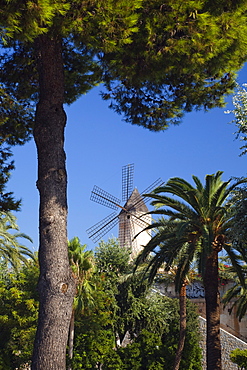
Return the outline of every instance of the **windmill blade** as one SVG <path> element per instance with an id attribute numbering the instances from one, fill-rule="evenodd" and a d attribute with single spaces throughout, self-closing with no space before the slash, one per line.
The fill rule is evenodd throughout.
<path id="1" fill-rule="evenodd" d="M 149 197 L 145 196 L 143 196 L 143 194 L 147 194 L 152 192 L 153 190 L 159 186 L 160 186 L 164 183 L 162 179 L 160 178 L 159 178 L 147 188 L 140 194 L 142 196 L 138 196 L 136 197 L 136 201 L 134 201 L 133 207 L 134 207 L 139 203 L 143 201 L 145 203 L 147 203 L 149 201 Z"/>
<path id="2" fill-rule="evenodd" d="M 129 164 L 127 165 L 122 167 L 122 201 L 126 201 L 130 196 L 133 190 L 133 180 L 134 168 L 134 164 Z"/>
<path id="3" fill-rule="evenodd" d="M 118 221 L 118 214 L 115 213 L 117 212 L 113 212 L 113 213 L 109 215 L 105 218 L 93 226 L 86 230 L 90 239 L 92 239 L 95 244 L 99 239 L 100 239 L 115 226 L 117 225 Z"/>
<path id="4" fill-rule="evenodd" d="M 102 189 L 96 186 L 94 186 L 93 191 L 92 189 L 90 200 L 103 205 L 107 207 L 112 209 L 117 210 L 121 201 L 117 198 L 108 193 Z"/>

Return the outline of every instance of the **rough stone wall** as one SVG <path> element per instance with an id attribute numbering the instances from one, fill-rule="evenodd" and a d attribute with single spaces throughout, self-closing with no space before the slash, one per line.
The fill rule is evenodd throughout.
<path id="1" fill-rule="evenodd" d="M 232 363 L 229 357 L 231 351 L 237 348 L 243 350 L 247 349 L 247 343 L 243 342 L 243 341 L 224 330 L 222 328 L 220 332 L 221 336 L 222 356 L 222 369 L 225 370 L 237 370 L 239 369 L 237 365 Z M 203 351 L 203 370 L 207 369 L 206 368 L 206 321 L 204 318 L 200 317 L 200 328 L 202 336 L 202 339 L 200 344 Z"/>

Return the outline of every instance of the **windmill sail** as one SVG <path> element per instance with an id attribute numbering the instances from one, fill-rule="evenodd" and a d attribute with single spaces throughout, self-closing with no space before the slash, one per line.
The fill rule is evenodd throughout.
<path id="1" fill-rule="evenodd" d="M 91 195 L 90 200 L 91 200 L 112 209 L 117 210 L 119 205 L 121 201 L 117 198 L 108 193 L 102 189 L 95 185 L 91 193 Z"/>
<path id="2" fill-rule="evenodd" d="M 122 201 L 126 202 L 129 198 L 133 190 L 133 178 L 134 168 L 134 164 L 129 164 L 125 166 L 123 166 L 122 171 Z"/>
<path id="3" fill-rule="evenodd" d="M 90 237 L 93 241 L 95 243 L 100 240 L 103 236 L 115 226 L 117 225 L 118 221 L 118 216 L 115 211 L 113 213 L 109 215 L 99 222 L 94 225 L 85 231 L 88 233 L 89 239 Z"/>

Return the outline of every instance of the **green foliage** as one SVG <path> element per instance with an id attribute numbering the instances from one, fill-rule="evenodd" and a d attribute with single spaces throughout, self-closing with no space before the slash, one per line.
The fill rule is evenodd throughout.
<path id="1" fill-rule="evenodd" d="M 244 350 L 236 349 L 232 351 L 230 355 L 230 358 L 233 363 L 237 364 L 239 368 L 243 370 L 247 369 L 247 350 Z"/>
<path id="2" fill-rule="evenodd" d="M 31 138 L 32 131 L 34 119 L 34 111 L 32 105 L 28 102 L 23 100 L 19 100 L 12 94 L 8 93 L 4 85 L 0 84 L 0 116 L 1 138 L 0 144 L 6 143 L 8 145 L 22 145 Z"/>
<path id="3" fill-rule="evenodd" d="M 120 347 L 116 350 L 109 353 L 104 360 L 103 369 L 106 370 L 114 368 L 124 370 L 130 370 L 134 369 L 139 370 L 160 369 L 172 370 L 177 344 L 177 338 L 179 335 L 179 315 L 178 300 L 174 299 L 170 299 L 165 297 L 161 306 L 165 315 L 166 324 L 161 334 L 159 334 L 145 328 L 139 333 L 127 347 Z M 189 309 L 187 334 L 183 356 L 180 367 L 183 370 L 201 370 L 201 350 L 198 343 L 199 336 L 197 316 L 191 303 L 188 304 Z M 160 315 L 156 317 L 160 318 Z"/>
<path id="4" fill-rule="evenodd" d="M 236 3 L 231 1 L 226 5 L 224 1 L 219 1 L 215 4 L 211 1 L 178 1 L 170 0 L 161 5 L 158 0 L 143 1 L 138 24 L 139 29 L 133 40 L 132 44 L 127 45 L 121 50 L 111 54 L 102 56 L 105 64 L 105 85 L 108 91 L 103 94 L 103 98 L 111 101 L 111 107 L 118 113 L 123 114 L 126 121 L 143 126 L 151 130 L 157 131 L 165 129 L 172 123 L 179 123 L 184 112 L 189 112 L 195 109 L 209 109 L 216 106 L 222 107 L 224 103 L 223 95 L 232 92 L 235 85 L 235 73 L 243 64 L 246 59 L 246 45 L 245 41 L 246 25 L 246 4 L 243 0 Z"/>
<path id="5" fill-rule="evenodd" d="M 5 192 L 5 188 L 11 172 L 14 168 L 14 162 L 9 160 L 12 154 L 10 146 L 23 144 L 30 139 L 33 120 L 33 110 L 29 103 L 23 101 L 19 101 L 12 95 L 8 93 L 2 84 L 0 84 L 0 211 L 20 210 L 20 201 L 15 201 L 12 192 Z"/>
<path id="6" fill-rule="evenodd" d="M 4 144 L 0 145 L 0 211 L 3 212 L 16 210 L 16 211 L 20 209 L 20 205 L 21 201 L 20 200 L 16 201 L 13 196 L 13 192 L 6 192 L 5 187 L 6 189 L 6 184 L 10 177 L 10 171 L 14 169 L 14 163 L 13 161 L 9 161 L 9 159 L 12 155 L 12 153 L 9 147 Z"/>
<path id="7" fill-rule="evenodd" d="M 31 103 L 36 103 L 38 99 L 38 90 L 39 92 L 38 79 L 37 60 L 35 56 L 35 49 L 33 43 L 19 43 L 13 42 L 3 47 L 3 51 L 0 61 L 1 68 L 0 73 L 0 81 L 6 85 L 9 93 L 17 97 L 20 102 L 25 106 L 29 103 L 26 110 L 25 116 L 32 107 Z M 86 93 L 102 81 L 102 71 L 100 65 L 96 62 L 95 53 L 84 45 L 79 45 L 71 36 L 63 40 L 63 51 L 65 83 L 65 103 L 70 104 L 74 102 L 77 98 Z M 19 128 L 30 130 L 34 124 L 29 120 L 21 124 Z M 18 120 L 21 121 L 21 113 Z M 29 123 L 32 123 L 31 128 Z"/>
<path id="8" fill-rule="evenodd" d="M 232 224 L 228 234 L 229 238 L 238 249 L 239 249 L 243 259 L 245 258 L 245 248 L 247 237 L 246 229 L 245 224 L 246 226 L 247 203 L 247 188 L 245 183 L 243 185 L 235 189 L 235 190 L 230 198 L 227 203 L 227 206 L 231 208 L 233 213 L 234 221 Z"/>
<path id="9" fill-rule="evenodd" d="M 5 260 L 9 264 L 16 270 L 20 269 L 21 263 L 26 263 L 27 261 L 26 257 L 33 258 L 33 253 L 27 247 L 20 244 L 18 238 L 24 238 L 32 242 L 31 238 L 24 233 L 16 232 L 14 231 L 19 231 L 19 227 L 16 223 L 16 217 L 9 212 L 0 212 L 0 258 Z"/>
<path id="10" fill-rule="evenodd" d="M 24 1 L 8 0 L 10 1 L 2 0 L 0 4 L 3 11 L 1 12 L 0 23 L 1 24 L 0 33 L 5 43 L 7 43 L 8 39 L 15 37 L 24 40 L 32 40 L 39 35 L 48 31 L 48 27 L 52 25 L 54 18 L 63 15 L 65 16 L 70 7 L 69 3 L 64 1 L 57 1 L 41 0 L 38 4 L 33 1 Z"/>
<path id="11" fill-rule="evenodd" d="M 218 261 L 218 253 L 224 249 L 240 281 L 244 284 L 244 278 L 240 260 L 241 254 L 236 251 L 236 245 L 229 240 L 229 230 L 234 223 L 234 210 L 226 203 L 240 184 L 247 182 L 246 178 L 236 181 L 230 185 L 231 180 L 227 181 L 221 181 L 222 172 L 218 170 L 216 174 L 206 176 L 204 186 L 197 176 L 193 176 L 194 186 L 181 178 L 171 178 L 164 185 L 157 188 L 149 195 L 153 200 L 151 204 L 157 209 L 149 213 L 163 216 L 146 229 L 153 229 L 157 232 L 151 239 L 138 257 L 137 264 L 143 261 L 153 252 L 155 253 L 146 270 L 150 270 L 150 280 L 152 281 L 161 266 L 165 263 L 165 268 L 168 272 L 176 264 L 175 288 L 179 293 L 182 286 L 187 280 L 192 263 L 197 266 L 197 271 L 202 275 L 205 293 L 207 312 L 207 366 L 214 369 L 221 360 L 220 337 L 214 334 L 219 331 L 220 316 L 218 311 L 217 321 L 212 313 L 217 311 L 218 301 L 217 303 L 219 278 Z"/>
<path id="12" fill-rule="evenodd" d="M 222 298 L 222 303 L 224 304 L 224 308 L 228 303 L 230 307 L 229 312 L 230 314 L 235 306 L 237 310 L 233 313 L 237 316 L 240 322 L 245 315 L 247 310 L 247 281 L 246 276 L 247 268 L 246 261 L 247 263 L 246 256 L 246 250 L 244 246 L 242 256 L 242 262 L 241 267 L 243 275 L 245 278 L 243 282 L 240 281 L 237 275 L 232 266 L 227 265 L 226 269 L 228 272 L 228 274 L 224 273 L 225 277 L 234 283 L 225 293 Z"/>
<path id="13" fill-rule="evenodd" d="M 232 210 L 232 221 L 230 230 L 229 228 L 228 236 L 236 250 L 239 252 L 239 259 L 241 262 L 242 275 L 246 277 L 246 266 L 247 262 L 246 249 L 246 242 L 247 238 L 246 229 L 247 198 L 247 192 L 245 184 L 244 185 L 236 189 L 233 194 L 228 203 L 228 205 Z M 236 315 L 240 321 L 245 316 L 247 308 L 247 288 L 246 290 L 247 283 L 246 279 L 240 280 L 233 266 L 229 266 L 226 270 L 229 271 L 229 277 L 225 276 L 227 278 L 231 278 L 236 283 L 224 294 L 222 302 L 223 300 L 224 305 L 230 304 L 230 312 L 236 306 Z M 223 270 L 219 272 L 222 274 Z M 225 271 L 223 275 L 226 275 Z"/>
<path id="14" fill-rule="evenodd" d="M 234 223 L 234 211 L 227 203 L 239 185 L 246 183 L 246 179 L 239 179 L 230 184 L 231 180 L 227 181 L 221 181 L 222 172 L 218 171 L 215 175 L 206 175 L 204 186 L 196 176 L 192 176 L 195 186 L 180 178 L 172 178 L 164 185 L 154 190 L 153 194 L 148 195 L 153 199 L 152 205 L 157 209 L 149 213 L 165 216 L 149 227 L 157 230 L 156 234 L 147 245 L 140 256 L 138 262 L 144 260 L 157 246 L 161 246 L 149 267 L 151 267 L 151 275 L 155 275 L 162 262 L 166 262 L 167 269 L 170 267 L 175 259 L 178 266 L 176 277 L 176 284 L 177 288 L 189 272 L 191 264 L 196 258 L 197 268 L 204 278 L 206 264 L 205 262 L 212 252 L 218 248 L 218 251 L 225 249 L 236 272 L 239 272 L 239 277 L 243 280 L 240 264 L 240 256 L 235 252 L 236 244 L 232 245 L 227 238 L 231 227 Z M 169 196 L 173 194 L 176 198 Z"/>
<path id="15" fill-rule="evenodd" d="M 164 369 L 165 364 L 161 338 L 156 334 L 150 332 L 144 329 L 139 335 L 134 343 L 129 345 L 124 348 L 119 348 L 117 352 L 119 355 L 123 363 L 122 369 L 136 369 L 134 370 L 141 369 L 145 370 L 149 369 L 156 370 L 160 370 Z"/>
<path id="16" fill-rule="evenodd" d="M 201 370 L 202 368 L 201 362 L 202 356 L 201 349 L 199 345 L 199 341 L 200 337 L 199 328 L 198 316 L 196 312 L 196 308 L 191 301 L 187 300 L 187 322 L 185 342 L 181 361 L 180 366 L 180 370 Z M 178 300 L 170 299 L 170 308 L 172 313 L 168 320 L 168 328 L 163 335 L 162 341 L 165 347 L 165 354 L 166 364 L 165 368 L 168 370 L 172 370 L 172 367 L 174 363 L 175 354 L 178 342 L 179 332 L 179 304 Z"/>
<path id="17" fill-rule="evenodd" d="M 244 142 L 244 145 L 239 148 L 243 152 L 239 155 L 243 155 L 247 153 L 247 144 L 245 143 L 247 140 L 247 135 L 246 137 L 247 131 L 247 92 L 246 88 L 247 84 L 243 84 L 242 86 L 237 85 L 237 87 L 234 95 L 232 101 L 235 109 L 226 111 L 225 113 L 229 114 L 230 113 L 234 114 L 235 118 L 232 122 L 237 126 L 237 130 L 236 134 L 239 139 Z"/>
<path id="18" fill-rule="evenodd" d="M 0 279 L 0 324 L 1 328 L 0 335 L 0 370 L 13 370 L 30 361 L 36 329 L 38 313 L 38 298 L 36 289 L 38 280 L 39 271 L 37 259 L 35 261 L 29 260 L 28 264 L 23 266 L 21 270 L 18 274 L 12 272 L 6 268 Z"/>
<path id="19" fill-rule="evenodd" d="M 136 0 L 128 1 L 98 0 L 82 2 L 75 0 L 69 2 L 41 0 L 38 7 L 35 3 L 22 1 L 22 7 L 16 7 L 16 0 L 2 0 L 1 5 L 2 11 L 0 19 L 2 40 L 8 55 L 2 58 L 0 78 L 8 87 L 9 91 L 14 92 L 20 97 L 20 91 L 31 99 L 37 98 L 38 86 L 38 76 L 33 42 L 40 34 L 49 32 L 63 39 L 63 49 L 66 91 L 66 102 L 71 103 L 98 83 L 104 82 L 107 89 L 102 95 L 104 99 L 110 99 L 112 108 L 117 112 L 123 114 L 127 121 L 155 131 L 166 129 L 171 123 L 178 123 L 185 112 L 202 108 L 207 109 L 224 105 L 224 95 L 233 91 L 235 84 L 235 73 L 243 64 L 246 59 L 246 5 L 244 1 L 228 2 L 218 1 L 216 6 L 212 1 L 197 1 L 183 2 L 170 0 L 161 6 L 158 0 Z"/>
<path id="20" fill-rule="evenodd" d="M 57 0 L 58 1 L 40 0 L 38 6 L 30 1 L 28 7 L 25 1 L 16 8 L 15 0 L 8 1 L 4 0 L 0 4 L 5 10 L 0 17 L 0 26 L 2 30 L 2 51 L 0 81 L 4 82 L 10 92 L 20 99 L 36 101 L 39 88 L 39 82 L 35 44 L 39 36 L 43 33 L 48 33 L 57 37 L 63 39 L 63 52 L 65 79 L 65 101 L 70 104 L 83 94 L 102 81 L 102 69 L 98 61 L 97 54 L 105 50 L 114 50 L 122 45 L 131 42 L 131 34 L 136 31 L 136 23 L 138 16 L 135 10 L 141 7 L 141 0 L 133 0 L 129 1 L 97 0 L 83 2 L 75 0 L 69 2 Z"/>
<path id="21" fill-rule="evenodd" d="M 129 260 L 131 252 L 129 248 L 121 248 L 117 239 L 113 238 L 109 238 L 108 242 L 101 241 L 98 247 L 95 248 L 95 257 L 99 271 L 105 274 L 109 277 L 114 275 L 119 276 L 129 271 L 130 269 Z"/>
<path id="22" fill-rule="evenodd" d="M 90 309 L 94 304 L 93 299 L 93 292 L 95 288 L 95 280 L 93 276 L 95 269 L 93 254 L 92 250 L 85 250 L 87 245 L 81 245 L 80 241 L 78 237 L 75 237 L 68 242 L 68 250 L 70 266 L 71 266 L 74 278 L 76 279 L 77 291 L 76 295 L 74 299 L 74 309 L 76 313 L 85 311 Z"/>
<path id="23" fill-rule="evenodd" d="M 102 362 L 105 354 L 115 347 L 115 334 L 113 330 L 115 317 L 115 301 L 113 296 L 104 291 L 104 281 L 98 277 L 98 283 L 93 293 L 94 306 L 88 311 L 76 316 L 75 325 L 74 355 L 72 361 L 72 368 L 76 370 L 79 369 L 92 369 L 97 368 L 97 364 Z"/>
<path id="24" fill-rule="evenodd" d="M 162 298 L 155 294 L 151 294 L 150 289 L 145 281 L 143 281 L 141 276 L 133 276 L 118 285 L 118 291 L 116 295 L 116 299 L 118 307 L 116 322 L 116 330 L 121 342 L 124 338 L 127 332 L 130 334 L 131 338 L 133 338 L 141 332 L 144 328 L 160 335 L 166 325 L 167 314 L 169 316 L 169 310 Z"/>
<path id="25" fill-rule="evenodd" d="M 160 310 L 156 314 L 152 328 L 144 325 L 140 332 L 132 338 L 132 342 L 125 347 L 120 347 L 115 350 L 115 335 L 110 325 L 113 325 L 112 316 L 108 316 L 108 320 L 103 319 L 106 313 L 100 310 L 98 310 L 96 315 L 83 316 L 76 321 L 75 342 L 75 353 L 73 361 L 73 369 L 94 369 L 98 368 L 99 364 L 103 364 L 103 370 L 115 369 L 124 370 L 141 369 L 146 370 L 155 369 L 160 369 L 172 370 L 172 365 L 174 360 L 179 332 L 179 312 L 178 301 L 175 299 L 164 298 L 163 303 L 159 296 Z M 183 370 L 201 370 L 201 350 L 199 346 L 199 333 L 197 316 L 193 307 L 189 303 L 188 314 L 188 326 L 184 352 L 180 368 Z M 153 310 L 153 301 L 150 302 L 146 301 L 145 311 Z M 155 328 L 155 318 L 159 322 L 164 321 L 163 327 Z"/>
<path id="26" fill-rule="evenodd" d="M 116 239 L 109 239 L 107 243 L 102 242 L 95 252 L 95 260 L 98 265 L 97 278 L 98 282 L 93 292 L 94 306 L 91 310 L 77 316 L 75 322 L 75 332 L 74 355 L 72 362 L 72 369 L 95 369 L 102 365 L 104 369 L 122 370 L 127 369 L 163 369 L 162 365 L 174 360 L 179 329 L 179 309 L 177 300 L 170 299 L 151 292 L 146 280 L 143 280 L 142 274 L 134 274 L 130 273 L 132 266 L 128 265 L 129 251 L 119 247 Z M 200 362 L 200 349 L 198 343 L 198 333 L 197 316 L 194 309 L 190 304 L 189 309 L 189 317 L 187 354 L 184 360 L 188 369 L 201 369 L 193 364 Z M 116 348 L 128 336 L 133 343 L 124 348 Z M 168 349 L 170 341 L 173 341 L 172 349 Z M 164 360 L 168 355 L 169 361 Z M 158 351 L 156 346 L 160 346 Z"/>

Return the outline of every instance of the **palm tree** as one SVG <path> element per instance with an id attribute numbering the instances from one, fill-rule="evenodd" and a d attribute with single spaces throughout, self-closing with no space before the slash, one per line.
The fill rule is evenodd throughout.
<path id="1" fill-rule="evenodd" d="M 28 248 L 24 246 L 19 243 L 18 238 L 24 238 L 32 242 L 32 239 L 24 233 L 18 233 L 19 229 L 16 223 L 16 217 L 9 212 L 0 212 L 0 259 L 4 260 L 8 264 L 9 264 L 16 270 L 18 270 L 22 263 L 27 263 L 27 257 L 33 258 L 33 254 Z"/>
<path id="2" fill-rule="evenodd" d="M 218 253 L 224 248 L 243 283 L 243 278 L 237 254 L 227 237 L 230 228 L 233 221 L 233 214 L 230 206 L 226 207 L 226 202 L 233 193 L 237 186 L 247 181 L 247 179 L 242 179 L 230 185 L 231 181 L 222 181 L 222 172 L 218 170 L 216 174 L 206 176 L 204 186 L 197 177 L 193 176 L 195 187 L 183 179 L 175 177 L 170 179 L 165 185 L 157 188 L 149 195 L 153 200 L 151 204 L 157 208 L 151 214 L 158 214 L 167 217 L 163 225 L 155 224 L 147 228 L 158 228 L 158 232 L 145 247 L 139 260 L 144 258 L 154 249 L 154 245 L 158 246 L 162 242 L 166 242 L 167 248 L 155 257 L 158 265 L 163 257 L 168 269 L 176 259 L 179 261 L 176 280 L 182 284 L 193 260 L 197 260 L 198 273 L 202 274 L 205 291 L 207 329 L 207 370 L 214 370 L 221 369 L 220 321 L 218 281 Z M 171 193 L 172 197 L 167 195 Z"/>
<path id="3" fill-rule="evenodd" d="M 89 250 L 85 251 L 87 245 L 81 245 L 78 237 L 75 237 L 68 242 L 68 249 L 69 259 L 72 270 L 73 275 L 76 281 L 76 285 L 77 289 L 76 295 L 74 299 L 69 331 L 69 359 L 72 360 L 73 356 L 74 331 L 75 319 L 75 315 L 78 313 L 84 313 L 94 307 L 93 292 L 95 289 L 95 285 L 92 279 L 93 272 L 95 271 L 95 267 L 93 259 L 93 251 Z"/>

